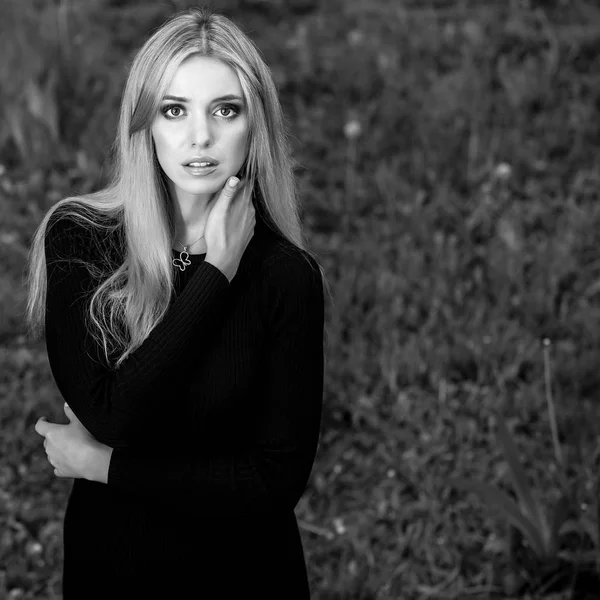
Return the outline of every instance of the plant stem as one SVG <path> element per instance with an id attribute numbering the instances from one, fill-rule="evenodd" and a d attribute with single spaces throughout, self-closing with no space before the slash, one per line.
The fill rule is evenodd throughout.
<path id="1" fill-rule="evenodd" d="M 68 23 L 68 0 L 60 0 L 57 9 L 56 13 L 58 37 L 58 43 L 61 50 L 62 56 L 61 58 L 66 61 L 69 66 L 71 66 L 71 48 Z"/>
<path id="2" fill-rule="evenodd" d="M 357 145 L 355 139 L 349 139 L 347 146 L 347 154 L 345 178 L 345 194 L 343 212 L 343 227 L 344 235 L 348 234 L 350 222 L 350 217 L 354 204 L 354 194 L 356 182 L 355 173 L 357 165 Z"/>
<path id="3" fill-rule="evenodd" d="M 551 342 L 548 338 L 544 338 L 543 343 L 545 374 L 545 381 L 546 395 L 548 406 L 553 440 L 556 458 L 561 468 L 563 465 L 562 455 L 559 441 L 555 410 L 552 394 L 549 355 L 549 347 Z"/>

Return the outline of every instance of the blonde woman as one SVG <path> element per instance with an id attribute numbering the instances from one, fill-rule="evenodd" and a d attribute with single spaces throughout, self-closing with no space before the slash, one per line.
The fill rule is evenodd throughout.
<path id="1" fill-rule="evenodd" d="M 310 598 L 305 559 L 294 511 L 310 476 L 319 438 L 323 392 L 324 275 L 313 255 L 304 247 L 291 163 L 279 100 L 271 75 L 252 42 L 229 19 L 195 8 L 172 17 L 146 41 L 132 63 L 122 101 L 111 184 L 96 193 L 64 199 L 52 207 L 34 234 L 29 258 L 27 320 L 32 336 L 44 332 L 52 374 L 64 399 L 68 424 L 49 423 L 42 415 L 35 426 L 56 476 L 75 478 L 64 516 L 63 600 L 134 598 Z"/>

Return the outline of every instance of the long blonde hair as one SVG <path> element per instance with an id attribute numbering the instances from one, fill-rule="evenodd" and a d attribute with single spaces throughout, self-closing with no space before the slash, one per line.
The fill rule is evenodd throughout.
<path id="1" fill-rule="evenodd" d="M 118 367 L 147 337 L 168 311 L 173 290 L 172 245 L 175 229 L 171 202 L 152 142 L 151 125 L 159 109 L 159 104 L 176 70 L 185 59 L 193 55 L 209 56 L 223 61 L 235 71 L 240 81 L 249 115 L 250 143 L 244 170 L 257 192 L 257 213 L 264 212 L 266 222 L 270 228 L 316 260 L 304 243 L 290 150 L 281 107 L 271 73 L 253 42 L 231 20 L 204 9 L 192 8 L 175 15 L 166 22 L 146 41 L 133 60 L 124 90 L 114 148 L 114 161 L 109 182 L 101 191 L 63 199 L 52 206 L 34 233 L 29 253 L 27 278 L 28 294 L 24 317 L 28 336 L 36 338 L 44 333 L 47 279 L 44 241 L 48 224 L 54 214 L 69 218 L 86 228 L 105 232 L 105 239 L 114 239 L 125 261 L 116 269 L 104 260 L 105 271 L 92 264 L 85 264 L 101 282 L 93 292 L 87 313 L 89 332 L 103 350 L 108 364 L 112 353 L 120 353 L 113 367 Z M 99 244 L 89 254 L 104 257 L 106 250 Z M 317 262 L 325 288 L 327 283 L 322 267 Z"/>

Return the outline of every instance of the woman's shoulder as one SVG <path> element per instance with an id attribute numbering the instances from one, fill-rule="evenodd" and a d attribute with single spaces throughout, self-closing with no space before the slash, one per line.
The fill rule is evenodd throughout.
<path id="1" fill-rule="evenodd" d="M 45 244 L 46 248 L 52 254 L 66 254 L 81 253 L 89 244 L 92 233 L 89 228 L 84 226 L 78 219 L 71 214 L 58 209 L 52 214 L 47 222 L 45 233 Z"/>
<path id="2" fill-rule="evenodd" d="M 73 215 L 72 213 L 68 213 L 59 209 L 53 211 L 47 223 L 46 232 L 46 237 L 56 237 L 66 235 L 71 235 L 81 233 L 84 229 L 77 219 Z"/>
<path id="3" fill-rule="evenodd" d="M 288 269 L 295 271 L 298 269 L 303 270 L 307 268 L 312 269 L 318 269 L 318 265 L 311 253 L 301 248 L 292 242 L 283 237 L 279 237 L 274 239 L 265 255 L 263 264 L 264 268 L 274 272 L 286 271 Z"/>
<path id="4" fill-rule="evenodd" d="M 105 228 L 95 224 L 95 219 L 90 219 L 84 215 L 79 216 L 71 210 L 66 211 L 59 208 L 52 214 L 47 223 L 45 234 L 45 245 L 48 253 L 52 255 L 58 255 L 62 258 L 73 258 L 96 262 L 99 252 L 106 254 L 109 250 L 105 242 L 109 237 Z"/>
<path id="5" fill-rule="evenodd" d="M 325 304 L 323 279 L 318 263 L 310 253 L 285 239 L 278 239 L 271 244 L 264 258 L 260 275 L 261 305 L 268 327 L 274 327 L 276 322 L 289 324 L 289 320 L 294 319 L 299 325 L 323 321 Z"/>
<path id="6" fill-rule="evenodd" d="M 46 233 L 46 237 L 50 237 L 55 238 L 65 236 L 72 238 L 81 238 L 88 239 L 94 237 L 99 228 L 93 224 L 98 217 L 91 218 L 82 213 L 81 214 L 69 204 L 69 208 L 66 205 L 55 208 L 47 222 Z"/>
<path id="7" fill-rule="evenodd" d="M 261 271 L 262 278 L 271 288 L 286 289 L 293 293 L 301 293 L 309 289 L 322 291 L 322 276 L 319 264 L 310 252 L 299 247 L 284 237 L 276 237 L 269 246 L 262 260 Z"/>

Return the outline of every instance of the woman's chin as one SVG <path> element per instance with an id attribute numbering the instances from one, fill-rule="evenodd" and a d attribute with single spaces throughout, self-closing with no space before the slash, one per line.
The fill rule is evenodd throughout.
<path id="1" fill-rule="evenodd" d="M 198 196 L 212 196 L 220 192 L 226 182 L 234 173 L 230 172 L 230 168 L 223 172 L 218 167 L 216 170 L 205 175 L 190 175 L 186 177 L 178 177 L 175 184 L 176 189 L 187 195 Z"/>
<path id="2" fill-rule="evenodd" d="M 223 186 L 226 180 L 219 178 L 218 180 L 214 179 L 210 181 L 200 181 L 192 183 L 186 182 L 186 184 L 178 186 L 184 193 L 192 195 L 212 195 L 219 191 Z"/>

